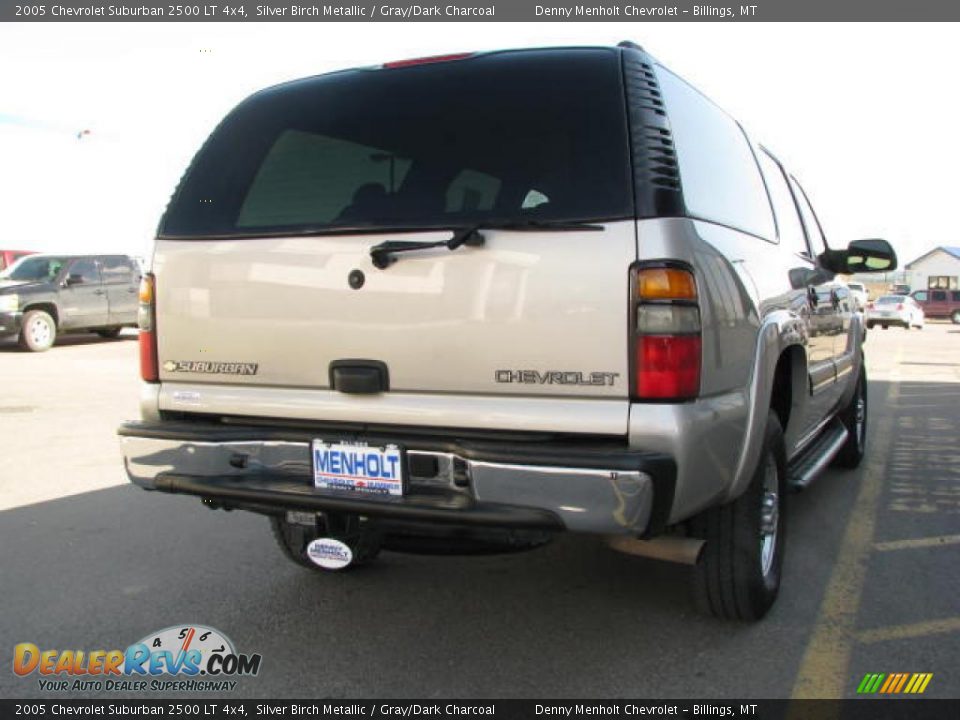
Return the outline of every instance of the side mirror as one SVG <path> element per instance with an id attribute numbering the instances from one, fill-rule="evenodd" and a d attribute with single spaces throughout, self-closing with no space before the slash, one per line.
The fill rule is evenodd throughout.
<path id="1" fill-rule="evenodd" d="M 81 275 L 77 274 L 72 274 L 67 277 L 65 281 L 65 285 L 69 287 L 70 286 L 78 285 L 83 283 L 83 279 Z"/>
<path id="2" fill-rule="evenodd" d="M 880 239 L 864 239 L 851 242 L 847 249 L 839 251 L 829 250 L 820 256 L 821 265 L 835 273 L 850 274 L 861 272 L 887 272 L 897 269 L 897 258 L 895 250 L 887 241 Z"/>

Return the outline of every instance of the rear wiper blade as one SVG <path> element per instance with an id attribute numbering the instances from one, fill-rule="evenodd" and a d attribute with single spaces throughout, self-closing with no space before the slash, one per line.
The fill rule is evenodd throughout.
<path id="1" fill-rule="evenodd" d="M 403 241 L 386 241 L 370 248 L 370 257 L 374 266 L 383 270 L 395 261 L 394 255 L 399 253 L 441 247 L 445 247 L 452 251 L 464 245 L 478 247 L 484 244 L 485 238 L 479 231 L 478 225 L 452 231 L 453 235 L 450 239 L 433 242 Z"/>

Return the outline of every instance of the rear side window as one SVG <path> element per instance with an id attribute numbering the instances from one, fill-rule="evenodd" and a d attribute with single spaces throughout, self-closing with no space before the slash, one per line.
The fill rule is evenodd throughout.
<path id="1" fill-rule="evenodd" d="M 790 180 L 807 234 L 810 245 L 815 255 L 821 255 L 826 249 L 826 241 L 817 217 L 805 193 L 797 182 L 795 178 L 791 177 Z"/>
<path id="2" fill-rule="evenodd" d="M 919 291 L 914 294 L 915 301 L 923 302 L 927 302 L 927 291 Z"/>
<path id="3" fill-rule="evenodd" d="M 954 290 L 951 294 L 952 300 L 955 302 L 960 302 L 960 292 Z"/>
<path id="4" fill-rule="evenodd" d="M 810 255 L 798 211 L 781 166 L 766 151 L 760 150 L 759 159 L 774 208 L 778 229 L 780 244 L 785 248 L 796 254 Z"/>
<path id="5" fill-rule="evenodd" d="M 102 260 L 102 276 L 104 284 L 131 284 L 134 279 L 134 271 L 129 262 L 125 258 L 117 257 L 107 257 Z"/>
<path id="6" fill-rule="evenodd" d="M 297 232 L 342 228 L 446 228 L 493 222 L 612 220 L 634 216 L 625 102 L 619 57 L 612 49 L 579 49 L 494 53 L 453 61 L 399 68 L 354 70 L 289 83 L 254 95 L 229 115 L 195 158 L 160 225 L 161 236 L 207 236 Z"/>
<path id="7" fill-rule="evenodd" d="M 684 199 L 688 212 L 693 216 L 742 230 L 770 240 L 776 235 L 769 201 L 755 157 L 741 128 L 729 115 L 685 82 L 659 65 L 657 70 L 676 148 Z"/>
<path id="8" fill-rule="evenodd" d="M 946 291 L 932 291 L 931 296 L 932 300 L 940 302 L 946 301 Z"/>

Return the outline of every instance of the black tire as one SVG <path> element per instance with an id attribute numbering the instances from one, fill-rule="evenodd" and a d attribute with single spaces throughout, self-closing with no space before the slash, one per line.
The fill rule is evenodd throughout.
<path id="1" fill-rule="evenodd" d="M 955 310 L 951 315 L 951 321 L 955 324 L 960 324 L 960 310 Z"/>
<path id="2" fill-rule="evenodd" d="M 316 527 L 290 523 L 282 516 L 270 516 L 270 522 L 273 535 L 283 555 L 299 566 L 318 572 L 338 572 L 320 567 L 308 558 L 306 552 L 307 545 L 316 538 L 326 536 L 328 532 L 326 518 L 318 517 Z M 380 550 L 380 535 L 359 526 L 348 543 L 353 551 L 353 561 L 344 570 L 349 570 L 369 562 L 376 558 Z"/>
<path id="3" fill-rule="evenodd" d="M 871 329 L 874 327 L 874 323 L 872 322 L 867 322 L 866 325 L 867 329 Z"/>
<path id="4" fill-rule="evenodd" d="M 885 324 L 881 326 L 883 330 L 887 330 L 889 327 L 889 325 Z"/>
<path id="5" fill-rule="evenodd" d="M 96 334 L 105 339 L 114 339 L 118 337 L 122 331 L 122 327 L 118 326 L 114 327 L 102 328 L 95 330 Z"/>
<path id="6" fill-rule="evenodd" d="M 768 415 L 763 444 L 758 464 L 747 490 L 737 499 L 724 505 L 708 509 L 690 521 L 690 535 L 706 540 L 700 559 L 694 569 L 694 594 L 698 607 L 703 611 L 719 618 L 750 621 L 761 619 L 773 605 L 780 587 L 785 544 L 786 461 L 782 428 L 777 415 L 771 411 Z"/>
<path id="7" fill-rule="evenodd" d="M 833 464 L 838 467 L 852 469 L 859 466 L 865 454 L 868 410 L 868 387 L 865 360 L 861 357 L 861 367 L 854 393 L 848 405 L 839 412 L 838 417 L 848 431 L 848 437 L 846 442 L 834 459 Z"/>
<path id="8" fill-rule="evenodd" d="M 57 334 L 57 326 L 51 315 L 42 310 L 30 310 L 25 313 L 22 320 L 22 326 L 19 341 L 20 346 L 32 352 L 43 352 L 50 349 L 55 342 Z"/>

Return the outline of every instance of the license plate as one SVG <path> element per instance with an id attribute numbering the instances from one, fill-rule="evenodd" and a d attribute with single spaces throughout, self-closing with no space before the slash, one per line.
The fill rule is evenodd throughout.
<path id="1" fill-rule="evenodd" d="M 884 311 L 880 314 L 884 317 L 892 317 L 895 313 L 891 311 Z"/>
<path id="2" fill-rule="evenodd" d="M 315 488 L 342 490 L 372 495 L 400 496 L 404 494 L 404 473 L 401 448 L 393 444 L 382 447 L 373 447 L 365 445 L 346 443 L 329 443 L 316 439 L 312 443 L 312 462 Z"/>

